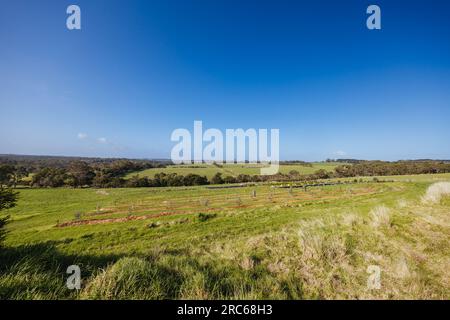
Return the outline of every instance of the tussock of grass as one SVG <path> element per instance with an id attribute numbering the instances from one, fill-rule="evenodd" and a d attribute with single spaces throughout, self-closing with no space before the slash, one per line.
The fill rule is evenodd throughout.
<path id="1" fill-rule="evenodd" d="M 195 259 L 188 256 L 181 256 L 173 255 L 165 253 L 151 259 L 132 257 L 122 258 L 88 281 L 87 285 L 80 295 L 81 299 L 231 299 L 292 298 L 289 294 L 300 290 L 286 281 L 280 284 L 272 277 L 266 269 L 252 264 L 245 269 L 236 266 L 217 257 L 219 263 L 203 259 L 198 257 Z"/>
<path id="2" fill-rule="evenodd" d="M 349 214 L 344 214 L 342 217 L 342 224 L 346 226 L 356 226 L 359 222 L 360 224 L 360 217 L 357 215 L 353 213 L 347 213 Z"/>
<path id="3" fill-rule="evenodd" d="M 139 258 L 133 257 L 131 258 L 123 258 L 109 267 L 91 280 L 81 294 L 81 298 L 86 299 L 160 299 L 167 298 L 167 291 L 170 292 L 171 288 L 163 288 L 163 279 L 167 277 L 172 278 L 169 274 L 161 275 L 159 270 L 150 262 Z M 177 279 L 175 277 L 172 282 L 175 284 Z"/>
<path id="4" fill-rule="evenodd" d="M 34 299 L 38 300 L 45 299 L 58 299 L 67 294 L 63 274 L 57 271 L 60 270 L 49 270 L 32 259 L 24 259 L 24 260 L 16 264 L 5 270 L 4 275 L 0 277 L 0 299 Z"/>
<path id="5" fill-rule="evenodd" d="M 422 197 L 422 201 L 425 203 L 439 203 L 442 197 L 446 195 L 450 195 L 450 182 L 438 182 L 433 184 L 427 189 L 426 194 Z"/>
<path id="6" fill-rule="evenodd" d="M 376 228 L 378 227 L 385 226 L 390 226 L 391 220 L 391 218 L 390 209 L 385 206 L 378 206 L 376 207 L 370 211 L 371 221 L 371 225 Z"/>
<path id="7" fill-rule="evenodd" d="M 400 208 L 404 208 L 408 206 L 408 201 L 404 199 L 399 199 L 397 202 L 397 207 Z"/>

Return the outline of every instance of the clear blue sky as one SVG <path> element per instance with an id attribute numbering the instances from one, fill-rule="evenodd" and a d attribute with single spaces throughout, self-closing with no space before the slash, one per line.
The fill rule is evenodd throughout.
<path id="1" fill-rule="evenodd" d="M 169 157 L 172 146 L 170 135 L 175 128 L 192 128 L 194 120 L 202 120 L 206 128 L 280 128 L 281 159 L 320 160 L 339 157 L 371 159 L 450 158 L 450 1 L 329 1 L 199 0 L 159 1 L 64 0 L 44 1 L 1 0 L 0 8 L 0 153 L 96 156 Z M 382 31 L 369 31 L 366 27 L 366 9 L 369 4 L 378 4 L 382 11 Z M 66 9 L 69 4 L 78 4 L 82 11 L 82 31 L 66 30 Z"/>

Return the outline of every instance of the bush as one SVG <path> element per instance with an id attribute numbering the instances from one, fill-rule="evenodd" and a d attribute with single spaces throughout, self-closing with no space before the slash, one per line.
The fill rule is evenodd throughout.
<path id="1" fill-rule="evenodd" d="M 220 172 L 217 173 L 213 176 L 211 180 L 211 184 L 223 184 L 224 182 L 224 180 L 222 178 L 222 173 L 218 173 Z"/>
<path id="2" fill-rule="evenodd" d="M 18 196 L 18 192 L 15 192 L 11 189 L 6 189 L 0 188 L 0 210 L 7 209 L 14 207 L 17 201 Z"/>
<path id="3" fill-rule="evenodd" d="M 9 216 L 5 216 L 7 217 L 0 217 L 0 248 L 2 245 L 2 243 L 6 236 L 7 230 L 6 232 L 5 227 L 8 222 L 9 218 Z"/>
<path id="4" fill-rule="evenodd" d="M 204 222 L 211 219 L 215 218 L 218 215 L 216 214 L 200 213 L 199 212 L 198 218 L 200 222 Z"/>
<path id="5" fill-rule="evenodd" d="M 224 179 L 224 183 L 230 184 L 235 183 L 237 182 L 236 178 L 235 178 L 231 176 L 226 176 Z"/>
<path id="6" fill-rule="evenodd" d="M 0 188 L 0 210 L 7 209 L 14 207 L 16 204 L 18 193 L 10 189 L 6 189 Z M 6 233 L 5 227 L 8 222 L 9 218 L 9 216 L 5 216 L 7 217 L 0 217 L 0 246 L 1 246 L 7 232 Z"/>

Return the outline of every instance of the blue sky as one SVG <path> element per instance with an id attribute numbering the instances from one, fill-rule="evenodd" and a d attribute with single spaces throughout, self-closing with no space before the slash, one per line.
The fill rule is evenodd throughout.
<path id="1" fill-rule="evenodd" d="M 202 120 L 205 128 L 280 128 L 281 159 L 319 160 L 342 157 L 372 159 L 450 158 L 450 1 L 267 1 L 207 0 L 151 1 L 71 0 L 43 1 L 2 0 L 0 7 L 0 153 L 152 158 L 169 157 L 173 144 L 169 137 L 175 128 L 192 128 L 194 120 Z M 71 4 L 79 5 L 82 12 L 82 31 L 69 31 L 66 27 L 66 7 Z M 382 30 L 369 31 L 366 27 L 366 9 L 369 4 L 380 5 L 382 13 Z"/>

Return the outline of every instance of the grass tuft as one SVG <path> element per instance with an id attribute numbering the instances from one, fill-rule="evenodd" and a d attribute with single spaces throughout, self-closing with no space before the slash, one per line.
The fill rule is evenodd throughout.
<path id="1" fill-rule="evenodd" d="M 391 222 L 391 218 L 390 209 L 383 205 L 374 208 L 369 212 L 371 219 L 371 225 L 376 228 L 384 226 L 390 226 Z"/>
<path id="2" fill-rule="evenodd" d="M 450 182 L 438 182 L 433 184 L 429 187 L 428 188 L 425 194 L 422 198 L 423 203 L 439 203 L 442 197 L 448 195 L 450 195 Z"/>

